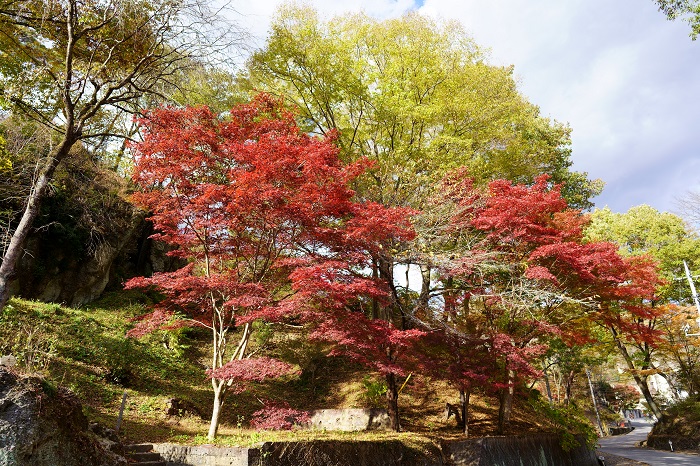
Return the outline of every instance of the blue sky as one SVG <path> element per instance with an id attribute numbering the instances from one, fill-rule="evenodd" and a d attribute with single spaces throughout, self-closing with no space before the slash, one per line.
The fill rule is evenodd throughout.
<path id="1" fill-rule="evenodd" d="M 378 18 L 396 17 L 412 9 L 431 17 L 459 20 L 478 44 L 491 50 L 491 64 L 514 65 L 521 92 L 540 108 L 543 115 L 570 124 L 573 129 L 573 167 L 607 183 L 603 194 L 594 200 L 598 207 L 609 206 L 613 211 L 623 212 L 635 205 L 648 204 L 662 211 L 675 211 L 675 198 L 690 190 L 700 190 L 700 40 L 694 42 L 688 37 L 689 26 L 681 21 L 669 22 L 651 0 L 424 0 L 316 0 L 308 2 L 323 15 L 330 16 L 348 11 L 364 11 Z M 271 18 L 281 1 L 275 0 L 234 3 L 245 25 L 262 44 Z"/>

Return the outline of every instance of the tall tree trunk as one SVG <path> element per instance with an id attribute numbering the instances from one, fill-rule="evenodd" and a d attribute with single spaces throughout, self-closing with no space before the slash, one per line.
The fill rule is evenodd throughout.
<path id="1" fill-rule="evenodd" d="M 513 370 L 508 370 L 508 379 L 507 377 L 508 386 L 500 391 L 500 399 L 498 421 L 498 433 L 502 435 L 505 433 L 506 427 L 509 424 L 512 413 L 512 408 L 514 393 L 514 384 L 515 374 Z"/>
<path id="2" fill-rule="evenodd" d="M 373 319 L 379 319 L 379 302 L 378 298 L 374 297 L 372 298 L 371 317 Z M 372 278 L 376 280 L 379 278 L 379 270 L 376 259 L 372 259 Z"/>
<path id="3" fill-rule="evenodd" d="M 469 408 L 471 389 L 460 390 L 460 406 L 463 425 L 463 430 L 465 437 L 469 437 Z"/>
<path id="4" fill-rule="evenodd" d="M 399 301 L 398 294 L 394 282 L 394 263 L 392 258 L 380 255 L 377 259 L 378 276 L 387 286 L 391 293 L 391 305 L 381 306 L 380 305 L 379 318 L 389 322 L 393 322 L 395 317 L 394 313 L 398 307 Z M 405 320 L 402 314 L 402 329 L 405 329 Z"/>
<path id="5" fill-rule="evenodd" d="M 429 304 L 430 292 L 430 284 L 431 268 L 428 266 L 420 265 L 421 281 L 421 288 L 419 298 L 419 307 L 423 309 L 427 309 Z"/>
<path id="6" fill-rule="evenodd" d="M 222 380 L 212 378 L 212 385 L 214 392 L 214 397 L 212 413 L 208 435 L 208 440 L 213 440 L 216 436 L 218 431 L 220 414 L 224 403 L 225 398 L 228 392 L 228 388 L 232 386 L 234 380 Z M 230 362 L 236 359 L 243 360 L 252 330 L 250 323 L 246 323 L 240 340 L 235 350 L 231 355 Z M 219 363 L 222 350 L 215 347 L 213 353 L 213 362 L 212 367 L 217 368 L 221 367 Z M 217 341 L 217 332 L 214 330 L 214 341 Z"/>
<path id="7" fill-rule="evenodd" d="M 573 371 L 570 371 L 565 381 L 565 405 L 569 405 L 571 401 L 572 394 L 572 390 L 575 377 L 575 371 L 571 370 Z"/>
<path id="8" fill-rule="evenodd" d="M 553 400 L 550 382 L 548 373 L 546 368 L 544 369 L 543 370 L 543 376 L 547 395 L 550 406 L 553 406 Z"/>
<path id="9" fill-rule="evenodd" d="M 386 390 L 387 408 L 391 429 L 397 432 L 400 432 L 400 422 L 398 404 L 398 391 L 396 379 L 396 376 L 393 372 L 386 375 L 387 391 Z"/>
<path id="10" fill-rule="evenodd" d="M 8 301 L 10 292 L 9 287 L 16 274 L 16 268 L 22 253 L 25 242 L 32 228 L 33 223 L 39 212 L 40 206 L 56 168 L 59 164 L 68 154 L 76 139 L 71 136 L 65 135 L 63 140 L 46 159 L 32 187 L 21 219 L 13 234 L 0 266 L 0 313 Z"/>
<path id="11" fill-rule="evenodd" d="M 642 377 L 635 375 L 634 377 L 635 381 L 639 387 L 650 409 L 657 419 L 661 419 L 660 418 L 662 414 L 660 409 L 654 399 L 647 382 L 648 378 L 646 376 Z"/>
<path id="12" fill-rule="evenodd" d="M 212 384 L 214 391 L 214 398 L 212 414 L 208 435 L 208 440 L 214 440 L 217 434 L 221 410 L 223 403 L 223 397 L 226 385 L 226 382 L 215 379 L 212 378 Z"/>
<path id="13" fill-rule="evenodd" d="M 634 362 L 625 345 L 618 336 L 617 331 L 613 328 L 611 328 L 614 339 L 634 379 L 641 391 L 650 409 L 658 420 L 661 416 L 661 412 L 652 395 L 647 382 L 647 377 L 640 376 L 634 364 Z"/>
<path id="14" fill-rule="evenodd" d="M 597 404 L 595 393 L 593 386 L 591 377 L 591 373 L 589 369 L 586 369 L 586 373 L 591 396 L 592 403 L 596 417 L 597 422 L 599 431 L 599 434 L 601 437 L 606 435 L 606 431 L 604 429 L 600 416 Z"/>
<path id="15" fill-rule="evenodd" d="M 456 306 L 455 305 L 455 294 L 453 290 L 454 283 L 454 279 L 452 276 L 448 276 L 445 282 L 444 304 L 445 310 L 443 317 L 443 321 L 446 323 L 454 319 L 455 317 Z"/>

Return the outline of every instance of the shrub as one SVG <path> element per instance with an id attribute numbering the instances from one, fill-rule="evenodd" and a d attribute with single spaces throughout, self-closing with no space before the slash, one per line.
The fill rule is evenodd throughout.
<path id="1" fill-rule="evenodd" d="M 287 403 L 270 403 L 260 410 L 254 413 L 250 422 L 251 427 L 258 430 L 290 430 L 296 425 L 300 425 L 307 424 L 310 420 L 309 413 L 291 408 Z"/>
<path id="2" fill-rule="evenodd" d="M 580 445 L 574 436 L 578 435 L 583 435 L 586 443 L 592 449 L 597 442 L 598 436 L 595 428 L 588 420 L 581 409 L 572 404 L 560 406 L 553 406 L 540 397 L 530 399 L 530 403 L 534 410 L 544 416 L 551 422 L 557 433 L 561 435 L 562 439 L 562 446 L 566 452 Z"/>
<path id="3" fill-rule="evenodd" d="M 378 381 L 368 375 L 363 378 L 362 383 L 365 392 L 362 395 L 363 400 L 371 407 L 383 407 L 385 404 L 385 397 L 387 390 L 386 382 L 383 380 Z"/>

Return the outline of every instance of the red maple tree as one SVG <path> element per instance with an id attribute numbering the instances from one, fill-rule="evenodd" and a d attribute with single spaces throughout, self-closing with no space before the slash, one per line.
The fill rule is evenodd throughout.
<path id="1" fill-rule="evenodd" d="M 454 414 L 458 424 L 462 429 L 465 436 L 469 437 L 470 405 L 471 395 L 478 390 L 484 393 L 492 394 L 494 386 L 491 382 L 490 377 L 496 370 L 496 359 L 492 350 L 493 342 L 482 335 L 475 332 L 467 333 L 463 326 L 453 323 L 447 323 L 440 329 L 429 332 L 420 342 L 418 349 L 422 355 L 417 360 L 422 373 L 436 379 L 446 381 L 459 392 L 459 403 L 456 407 L 448 402 L 446 409 L 447 418 Z"/>
<path id="2" fill-rule="evenodd" d="M 582 235 L 589 218 L 577 210 L 568 208 L 558 185 L 552 185 L 546 175 L 538 177 L 531 185 L 515 184 L 506 180 L 495 180 L 482 190 L 461 172 L 446 180 L 444 192 L 453 205 L 451 218 L 442 229 L 442 244 L 447 245 L 451 255 L 436 265 L 442 285 L 443 308 L 441 321 L 430 325 L 445 333 L 444 340 L 453 343 L 452 358 L 465 350 L 458 347 L 464 344 L 488 345 L 495 364 L 476 366 L 489 386 L 498 389 L 500 397 L 499 430 L 503 431 L 509 419 L 515 387 L 519 380 L 540 374 L 533 363 L 545 352 L 548 338 L 561 338 L 572 343 L 590 338 L 586 330 L 596 323 L 610 329 L 616 338 L 625 335 L 652 340 L 657 336 L 639 323 L 656 312 L 652 306 L 655 288 L 660 283 L 655 266 L 648 258 L 622 259 L 613 243 L 587 243 Z M 470 388 L 462 382 L 473 363 L 443 373 L 460 389 L 462 401 Z M 460 249 L 460 243 L 469 244 L 459 255 L 452 252 Z M 455 362 L 449 358 L 442 364 L 449 368 Z"/>
<path id="3" fill-rule="evenodd" d="M 415 366 L 416 344 L 425 335 L 424 331 L 417 329 L 402 330 L 394 326 L 392 322 L 382 319 L 373 319 L 368 317 L 365 312 L 357 311 L 331 314 L 310 334 L 311 339 L 332 342 L 334 346 L 329 355 L 345 355 L 385 377 L 387 388 L 386 394 L 388 415 L 391 429 L 400 431 L 400 420 L 398 404 L 399 390 L 398 379 L 407 375 L 408 369 Z"/>
<path id="4" fill-rule="evenodd" d="M 386 287 L 366 273 L 371 256 L 393 241 L 409 239 L 413 233 L 405 209 L 389 208 L 373 203 L 355 201 L 349 183 L 368 166 L 364 160 L 348 165 L 341 163 L 332 137 L 320 139 L 309 136 L 297 127 L 293 114 L 284 108 L 281 101 L 261 94 L 250 103 L 235 107 L 225 119 L 205 108 L 163 108 L 150 111 L 140 122 L 145 138 L 135 146 L 134 180 L 141 190 L 132 199 L 149 212 L 158 233 L 153 236 L 176 247 L 171 254 L 187 259 L 189 265 L 177 271 L 129 280 L 127 287 L 155 287 L 166 297 L 129 332 L 137 336 L 154 329 L 187 323 L 205 326 L 212 331 L 212 359 L 209 373 L 215 393 L 209 439 L 216 435 L 220 410 L 228 390 L 239 382 L 259 379 L 254 372 L 265 362 L 267 377 L 289 372 L 289 366 L 263 361 L 242 363 L 254 319 L 274 321 L 291 317 L 305 321 L 325 321 L 328 313 L 362 305 L 363 300 L 385 297 Z M 234 351 L 227 351 L 227 333 L 238 325 L 243 327 L 241 339 Z"/>

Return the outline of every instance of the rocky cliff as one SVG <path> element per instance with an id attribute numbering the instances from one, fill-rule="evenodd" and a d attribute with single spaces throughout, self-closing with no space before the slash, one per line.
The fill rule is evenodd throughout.
<path id="1" fill-rule="evenodd" d="M 167 256 L 168 247 L 149 238 L 154 233 L 151 223 L 145 220 L 146 214 L 131 204 L 128 199 L 131 188 L 129 182 L 97 164 L 91 163 L 78 154 L 70 159 L 58 173 L 51 193 L 43 203 L 33 231 L 26 242 L 11 289 L 13 295 L 41 301 L 63 303 L 73 307 L 78 307 L 99 298 L 106 289 L 120 289 L 123 281 L 134 276 L 151 274 L 155 271 L 171 271 L 183 265 L 180 260 Z M 0 199 L 0 212 L 15 212 L 12 227 L 18 220 L 22 205 L 11 205 L 7 199 Z M 5 231 L 0 221 L 0 237 Z"/>
<path id="2" fill-rule="evenodd" d="M 0 466 L 126 466 L 126 460 L 109 450 L 110 443 L 92 433 L 89 429 L 87 418 L 83 415 L 81 406 L 70 392 L 64 389 L 54 387 L 38 378 L 19 376 L 0 365 Z"/>

